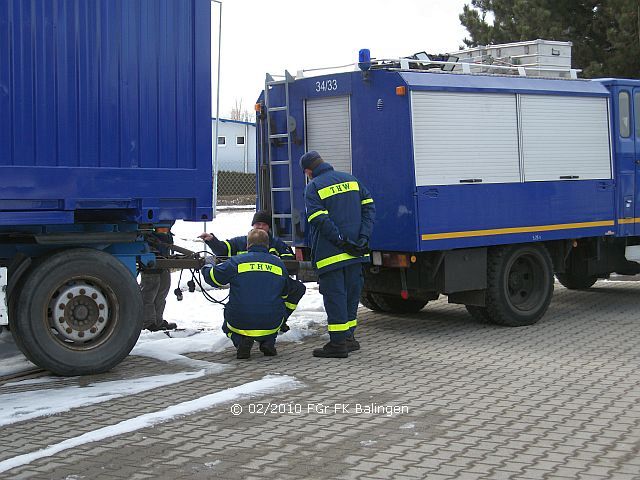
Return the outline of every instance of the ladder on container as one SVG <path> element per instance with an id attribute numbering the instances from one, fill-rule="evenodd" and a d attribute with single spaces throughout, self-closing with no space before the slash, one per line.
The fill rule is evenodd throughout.
<path id="1" fill-rule="evenodd" d="M 266 75 L 264 94 L 267 123 L 267 146 L 270 181 L 272 225 L 278 225 L 277 235 L 284 241 L 291 245 L 294 240 L 293 201 L 293 177 L 292 160 L 291 131 L 289 105 L 289 85 L 295 81 L 294 77 L 286 70 L 284 80 L 275 80 L 270 74 Z M 283 105 L 272 106 L 270 96 L 270 89 L 283 84 L 285 101 Z M 276 192 L 288 192 L 289 213 L 281 213 L 286 210 L 286 206 L 279 212 L 275 212 L 275 196 Z M 274 167 L 286 166 L 287 174 L 284 178 L 288 180 L 288 184 L 274 186 Z M 287 148 L 287 159 L 274 159 L 274 146 L 275 142 L 286 142 Z M 282 112 L 285 116 L 286 132 L 277 132 L 275 116 L 278 112 Z M 285 219 L 285 224 L 289 226 L 287 231 L 281 232 L 280 219 Z M 278 177 L 282 182 L 282 174 Z"/>

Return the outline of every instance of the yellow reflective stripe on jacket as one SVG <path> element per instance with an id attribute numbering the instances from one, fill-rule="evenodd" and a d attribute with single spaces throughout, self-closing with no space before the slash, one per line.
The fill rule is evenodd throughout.
<path id="1" fill-rule="evenodd" d="M 249 252 L 247 251 L 237 251 L 236 254 L 237 255 L 245 254 Z"/>
<path id="2" fill-rule="evenodd" d="M 259 337 L 263 336 L 270 335 L 277 333 L 282 325 L 282 320 L 278 327 L 273 329 L 263 330 L 248 330 L 238 329 L 232 326 L 227 322 L 227 328 L 233 332 L 242 335 L 252 337 Z"/>
<path id="3" fill-rule="evenodd" d="M 269 249 L 269 253 L 277 255 L 278 253 L 278 251 L 273 247 L 272 247 Z"/>
<path id="4" fill-rule="evenodd" d="M 212 281 L 217 285 L 221 287 L 225 286 L 224 285 L 218 282 L 214 276 L 214 270 L 213 266 L 210 270 L 210 271 L 209 275 Z"/>
<path id="5" fill-rule="evenodd" d="M 285 307 L 291 310 L 295 310 L 297 308 L 297 304 L 295 304 L 288 302 L 285 301 Z"/>
<path id="6" fill-rule="evenodd" d="M 338 194 L 346 193 L 352 191 L 359 191 L 359 186 L 358 182 L 354 181 L 344 182 L 331 185 L 318 190 L 318 194 L 321 199 L 325 199 L 331 196 Z"/>
<path id="7" fill-rule="evenodd" d="M 326 210 L 321 210 L 314 213 L 308 217 L 308 222 L 310 222 L 315 218 L 319 216 L 324 214 L 328 215 L 329 212 Z"/>
<path id="8" fill-rule="evenodd" d="M 282 257 L 293 257 L 296 255 L 289 253 L 283 253 L 279 256 Z"/>
<path id="9" fill-rule="evenodd" d="M 278 266 L 269 263 L 259 262 L 248 262 L 246 263 L 240 263 L 238 266 L 238 273 L 253 272 L 267 272 L 283 276 L 282 268 Z"/>
<path id="10" fill-rule="evenodd" d="M 354 320 L 347 322 L 347 324 L 349 327 L 350 328 L 356 327 L 357 325 L 357 319 L 354 319 Z"/>
<path id="11" fill-rule="evenodd" d="M 222 241 L 226 244 L 227 248 L 227 256 L 230 257 L 231 257 L 231 247 L 230 243 L 226 240 Z"/>
<path id="12" fill-rule="evenodd" d="M 331 332 L 340 332 L 349 330 L 349 323 L 344 323 L 342 324 L 328 324 L 328 331 Z"/>
<path id="13" fill-rule="evenodd" d="M 361 257 L 353 256 L 346 253 L 335 255 L 318 261 L 316 264 L 317 268 L 320 269 L 327 266 L 344 261 L 357 258 L 363 258 Z M 362 257 L 368 257 L 370 254 L 366 254 Z"/>
<path id="14" fill-rule="evenodd" d="M 371 203 L 373 203 L 373 199 L 372 198 L 368 198 L 361 201 L 362 206 L 363 205 Z"/>

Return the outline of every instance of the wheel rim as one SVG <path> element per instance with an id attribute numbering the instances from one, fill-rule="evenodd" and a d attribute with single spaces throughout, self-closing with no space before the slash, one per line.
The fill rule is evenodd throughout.
<path id="1" fill-rule="evenodd" d="M 76 278 L 61 284 L 51 292 L 46 315 L 50 334 L 58 343 L 71 350 L 85 350 L 95 348 L 107 341 L 112 334 L 118 321 L 118 311 L 116 298 L 112 289 L 96 278 Z"/>
<path id="2" fill-rule="evenodd" d="M 506 292 L 506 296 L 509 302 L 514 309 L 522 312 L 528 312 L 538 308 L 545 295 L 545 270 L 539 257 L 531 253 L 524 253 L 512 259 L 506 270 L 506 280 L 505 284 Z"/>

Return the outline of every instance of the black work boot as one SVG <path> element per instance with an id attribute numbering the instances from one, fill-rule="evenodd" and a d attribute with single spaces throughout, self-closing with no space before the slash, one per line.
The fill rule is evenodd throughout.
<path id="1" fill-rule="evenodd" d="M 265 355 L 263 356 L 275 356 L 277 355 L 277 351 L 274 345 L 263 343 L 261 343 L 259 347 L 260 351 Z"/>
<path id="2" fill-rule="evenodd" d="M 313 350 L 313 357 L 330 358 L 348 358 L 348 351 L 345 342 L 339 343 L 335 343 L 329 342 L 321 348 Z"/>
<path id="3" fill-rule="evenodd" d="M 252 346 L 253 346 L 253 339 L 244 337 L 239 342 L 237 349 L 237 354 L 236 359 L 249 359 Z"/>
<path id="4" fill-rule="evenodd" d="M 360 350 L 360 345 L 358 341 L 353 337 L 349 338 L 349 336 L 346 340 L 346 347 L 348 352 L 351 352 Z"/>

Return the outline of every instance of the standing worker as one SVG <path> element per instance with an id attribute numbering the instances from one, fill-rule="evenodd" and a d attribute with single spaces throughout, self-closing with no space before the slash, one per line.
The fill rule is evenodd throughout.
<path id="1" fill-rule="evenodd" d="M 319 290 L 322 295 L 328 319 L 329 343 L 313 351 L 315 357 L 347 358 L 348 352 L 359 350 L 360 346 L 354 335 L 357 324 L 357 309 L 363 284 L 362 263 L 368 262 L 368 247 L 375 217 L 374 203 L 366 187 L 352 175 L 336 171 L 315 151 L 311 151 L 300 157 L 300 164 L 305 174 L 310 180 L 305 189 L 305 203 L 307 219 L 310 229 L 313 264 L 318 273 Z"/>
<path id="2" fill-rule="evenodd" d="M 171 276 L 169 270 L 165 269 L 151 269 L 141 270 L 141 282 L 140 284 L 143 302 L 143 328 L 153 332 L 163 330 L 172 330 L 177 328 L 176 323 L 166 321 L 163 317 L 164 311 L 166 304 L 166 298 L 170 290 L 171 284 Z M 154 232 L 150 235 L 151 244 L 154 252 L 162 256 L 167 256 L 169 252 L 167 245 L 173 244 L 173 236 L 169 227 L 157 227 Z M 157 243 L 153 243 L 154 239 Z"/>
<path id="3" fill-rule="evenodd" d="M 248 359 L 254 341 L 258 341 L 264 356 L 277 356 L 275 345 L 277 334 L 284 320 L 285 310 L 283 296 L 286 295 L 288 274 L 283 262 L 277 257 L 268 253 L 269 237 L 263 230 L 253 229 L 248 234 L 247 252 L 233 257 L 217 266 L 205 265 L 201 271 L 206 282 L 215 287 L 221 287 L 230 283 L 229 300 L 224 309 L 224 321 L 222 329 L 232 341 L 237 350 L 237 359 Z"/>
<path id="4" fill-rule="evenodd" d="M 289 259 L 293 260 L 295 257 L 291 248 L 282 240 L 278 237 L 272 234 L 272 217 L 268 211 L 260 210 L 255 213 L 252 220 L 252 228 L 264 231 L 268 236 L 268 252 L 283 259 Z M 247 243 L 247 236 L 240 236 L 225 240 L 219 240 L 213 233 L 202 233 L 199 236 L 211 249 L 214 254 L 220 257 L 231 257 L 238 254 L 246 253 Z M 283 333 L 289 330 L 286 321 L 296 308 L 300 300 L 306 292 L 306 288 L 303 283 L 287 276 L 288 289 L 285 301 L 286 312 L 285 321 L 281 329 Z"/>

